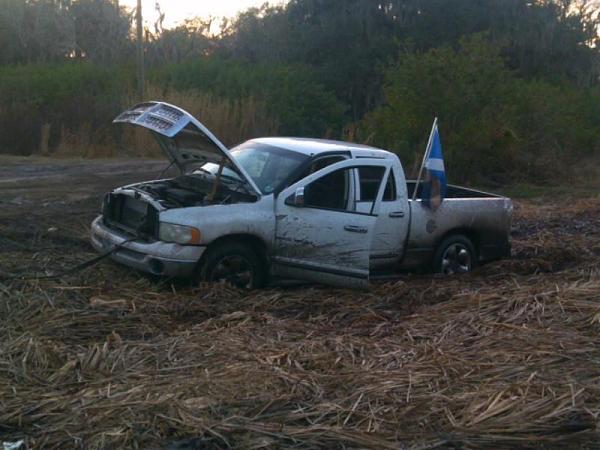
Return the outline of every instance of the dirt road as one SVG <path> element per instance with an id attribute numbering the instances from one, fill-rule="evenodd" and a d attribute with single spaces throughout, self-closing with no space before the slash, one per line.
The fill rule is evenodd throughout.
<path id="1" fill-rule="evenodd" d="M 485 266 L 466 276 L 446 278 L 408 275 L 395 282 L 375 283 L 368 292 L 307 286 L 242 292 L 219 286 L 189 287 L 152 279 L 107 261 L 77 275 L 56 280 L 0 280 L 0 442 L 24 439 L 32 448 L 395 448 L 402 447 L 437 448 L 594 447 L 600 438 L 600 197 L 554 201 L 546 199 L 516 203 L 513 258 Z M 98 212 L 101 195 L 112 187 L 156 176 L 165 165 L 164 161 L 32 161 L 12 158 L 0 161 L 0 272 L 33 274 L 59 271 L 94 256 L 88 242 L 89 223 Z"/>

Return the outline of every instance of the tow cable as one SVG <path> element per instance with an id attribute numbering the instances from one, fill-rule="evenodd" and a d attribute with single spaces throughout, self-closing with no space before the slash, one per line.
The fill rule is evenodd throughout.
<path id="1" fill-rule="evenodd" d="M 25 276 L 16 274 L 8 274 L 4 275 L 0 273 L 0 281 L 19 279 L 23 280 L 42 279 L 55 279 L 74 274 L 92 266 L 109 256 L 121 248 L 128 243 L 140 239 L 139 237 L 135 237 L 126 240 L 116 245 L 110 250 L 95 257 L 57 274 L 36 276 L 36 275 Z"/>

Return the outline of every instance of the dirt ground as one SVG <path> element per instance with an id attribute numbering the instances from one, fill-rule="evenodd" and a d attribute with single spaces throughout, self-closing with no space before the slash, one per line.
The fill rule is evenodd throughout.
<path id="1" fill-rule="evenodd" d="M 102 194 L 113 187 L 154 177 L 165 167 L 164 161 L 66 161 L 4 157 L 0 161 L 0 443 L 23 439 L 29 448 L 155 448 L 176 449 L 237 448 L 598 448 L 600 429 L 600 195 L 517 201 L 513 229 L 513 258 L 487 265 L 466 276 L 443 278 L 432 275 L 407 275 L 395 281 L 374 283 L 367 292 L 311 286 L 282 287 L 249 292 L 209 285 L 196 289 L 143 275 L 108 261 L 71 276 L 50 280 L 1 279 L 2 275 L 55 273 L 95 256 L 88 242 L 89 223 L 97 215 Z"/>

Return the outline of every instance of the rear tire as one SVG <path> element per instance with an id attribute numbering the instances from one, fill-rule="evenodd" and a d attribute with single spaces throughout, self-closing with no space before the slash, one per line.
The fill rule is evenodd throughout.
<path id="1" fill-rule="evenodd" d="M 208 250 L 206 256 L 194 277 L 196 282 L 224 282 L 234 287 L 244 289 L 253 289 L 265 287 L 267 277 L 265 264 L 252 247 L 238 242 L 227 242 Z"/>
<path id="2" fill-rule="evenodd" d="M 477 253 L 474 245 L 470 239 L 464 235 L 460 234 L 455 234 L 444 239 L 438 247 L 435 253 L 433 261 L 433 268 L 435 272 L 446 275 L 450 275 L 470 272 L 477 266 Z"/>

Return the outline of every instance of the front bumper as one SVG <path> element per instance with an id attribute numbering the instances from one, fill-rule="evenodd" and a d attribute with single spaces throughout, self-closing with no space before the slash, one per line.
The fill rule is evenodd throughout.
<path id="1" fill-rule="evenodd" d="M 156 275 L 161 275 L 175 277 L 190 277 L 193 273 L 197 264 L 206 248 L 205 246 L 189 246 L 159 241 L 151 242 L 145 242 L 131 241 L 110 255 L 111 259 L 127 266 Z M 102 216 L 98 216 L 93 222 L 91 228 L 91 244 L 99 252 L 106 252 L 127 240 L 129 236 L 103 225 Z"/>

